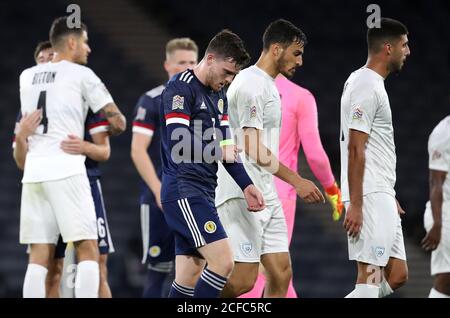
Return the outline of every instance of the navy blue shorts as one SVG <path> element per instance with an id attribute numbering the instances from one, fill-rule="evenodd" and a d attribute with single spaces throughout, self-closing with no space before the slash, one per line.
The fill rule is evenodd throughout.
<path id="1" fill-rule="evenodd" d="M 154 199 L 147 197 L 141 197 L 141 223 L 143 247 L 143 255 L 142 262 L 143 264 L 147 262 L 152 265 L 155 265 L 159 263 L 163 263 L 172 262 L 175 258 L 175 249 L 174 236 L 172 231 L 167 224 L 163 213 L 156 203 Z M 172 266 L 167 263 L 168 268 Z"/>
<path id="2" fill-rule="evenodd" d="M 163 203 L 164 215 L 168 225 L 173 230 L 175 237 L 175 251 L 176 255 L 191 255 L 201 257 L 197 249 L 205 245 L 228 237 L 220 221 L 214 202 L 203 197 L 191 197 Z"/>
<path id="3" fill-rule="evenodd" d="M 102 191 L 99 177 L 89 177 L 91 191 L 94 202 L 97 220 L 98 238 L 99 253 L 102 255 L 114 252 L 114 248 L 112 242 L 108 225 L 105 207 L 103 199 Z M 64 258 L 66 246 L 67 244 L 63 242 L 60 235 L 55 251 L 55 258 Z"/>

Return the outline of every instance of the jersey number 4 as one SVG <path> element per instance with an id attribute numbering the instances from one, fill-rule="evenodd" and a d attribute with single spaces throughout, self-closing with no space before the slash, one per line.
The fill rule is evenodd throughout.
<path id="1" fill-rule="evenodd" d="M 44 126 L 43 134 L 44 133 L 45 135 L 48 131 L 48 120 L 46 112 L 46 91 L 41 91 L 39 97 L 37 107 L 37 109 L 42 109 L 42 119 L 40 124 Z"/>

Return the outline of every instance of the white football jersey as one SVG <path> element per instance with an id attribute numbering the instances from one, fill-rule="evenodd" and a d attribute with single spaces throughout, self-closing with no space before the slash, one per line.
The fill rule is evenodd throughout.
<path id="1" fill-rule="evenodd" d="M 67 139 L 69 134 L 84 139 L 84 125 L 89 107 L 95 113 L 113 100 L 105 86 L 92 70 L 87 67 L 63 60 L 59 62 L 37 65 L 23 71 L 20 77 L 20 89 L 21 111 L 22 117 L 25 113 L 29 114 L 39 108 L 43 110 L 43 120 L 33 135 L 28 138 L 28 149 L 22 183 L 30 183 L 56 180 L 87 172 L 84 165 L 85 156 L 68 154 L 61 149 L 61 142 Z"/>
<path id="2" fill-rule="evenodd" d="M 234 137 L 235 141 L 239 148 L 243 149 L 242 127 L 252 127 L 262 131 L 263 141 L 264 145 L 278 158 L 279 143 L 281 123 L 281 100 L 273 78 L 255 65 L 253 65 L 239 73 L 231 84 L 227 92 L 229 121 L 231 130 Z M 242 152 L 240 156 L 242 159 L 245 169 L 255 185 L 262 193 L 266 203 L 269 204 L 278 198 L 272 174 L 260 166 L 252 159 Z M 227 173 L 222 164 L 219 164 L 218 177 L 218 185 L 216 189 L 216 206 L 232 198 L 244 198 L 243 193 L 231 176 Z"/>
<path id="3" fill-rule="evenodd" d="M 341 136 L 340 141 L 341 163 L 341 179 L 342 201 L 350 201 L 348 178 L 348 152 L 349 130 L 354 129 L 365 133 L 369 135 L 365 151 L 365 162 L 363 182 L 363 195 L 375 192 L 384 192 L 395 196 L 396 168 L 396 158 L 392 117 L 389 99 L 384 84 L 384 78 L 373 70 L 363 67 L 350 75 L 345 84 L 341 100 Z"/>
<path id="4" fill-rule="evenodd" d="M 450 116 L 448 116 L 440 122 L 434 129 L 431 134 L 428 141 L 429 165 L 429 169 L 432 170 L 447 172 L 447 175 L 443 187 L 443 198 L 444 202 L 450 203 Z"/>

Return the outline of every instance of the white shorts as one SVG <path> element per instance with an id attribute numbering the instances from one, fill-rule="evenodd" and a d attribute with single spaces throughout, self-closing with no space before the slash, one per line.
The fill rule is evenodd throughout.
<path id="1" fill-rule="evenodd" d="M 285 218 L 282 208 L 281 202 L 278 200 L 273 204 L 267 206 L 263 211 L 257 212 L 251 212 L 247 210 L 247 204 L 245 200 L 236 198 L 227 201 L 217 207 L 217 210 L 222 224 L 229 238 L 234 254 L 235 261 L 251 263 L 260 262 L 260 258 L 262 254 L 289 252 L 287 229 Z"/>
<path id="2" fill-rule="evenodd" d="M 450 207 L 450 203 L 444 203 L 442 213 L 442 221 L 441 240 L 438 246 L 431 254 L 431 275 L 433 276 L 437 274 L 450 273 Z M 430 203 L 428 201 L 424 215 L 424 225 L 426 232 L 430 231 L 431 227 L 432 227 L 434 222 Z"/>
<path id="3" fill-rule="evenodd" d="M 349 259 L 364 263 L 385 267 L 391 257 L 406 261 L 406 256 L 403 237 L 401 221 L 398 211 L 396 201 L 392 195 L 381 192 L 366 194 L 363 198 L 363 224 L 360 234 L 355 238 L 348 237 Z M 347 210 L 350 202 L 345 202 L 345 207 Z"/>
<path id="4" fill-rule="evenodd" d="M 24 183 L 22 189 L 20 224 L 20 243 L 25 244 L 57 244 L 59 234 L 61 234 L 64 242 L 74 242 L 82 240 L 97 240 L 98 236 L 97 229 L 95 209 L 88 178 L 84 173 L 59 180 L 36 183 Z"/>

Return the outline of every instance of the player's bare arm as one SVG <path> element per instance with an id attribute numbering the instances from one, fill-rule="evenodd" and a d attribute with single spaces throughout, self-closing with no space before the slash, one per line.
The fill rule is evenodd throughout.
<path id="1" fill-rule="evenodd" d="M 100 110 L 110 124 L 110 133 L 115 136 L 120 134 L 124 132 L 126 128 L 126 119 L 125 117 L 120 111 L 116 104 L 112 103 L 110 103 L 106 105 Z"/>
<path id="2" fill-rule="evenodd" d="M 22 170 L 24 169 L 26 155 L 28 151 L 28 145 L 27 138 L 32 135 L 40 124 L 42 117 L 42 110 L 40 109 L 35 111 L 30 114 L 25 113 L 19 123 L 18 130 L 15 137 L 15 142 L 16 144 L 14 148 L 13 155 L 15 161 L 18 168 Z"/>
<path id="3" fill-rule="evenodd" d="M 355 237 L 360 233 L 363 219 L 362 211 L 363 197 L 362 199 L 363 187 L 363 180 L 365 161 L 365 149 L 368 138 L 369 135 L 363 132 L 351 129 L 349 132 L 348 157 L 348 174 L 350 197 L 350 205 L 347 211 L 344 223 L 344 227 L 350 236 Z"/>
<path id="4" fill-rule="evenodd" d="M 324 198 L 320 190 L 309 180 L 302 178 L 297 172 L 293 171 L 281 163 L 262 142 L 261 131 L 254 128 L 246 127 L 244 130 L 244 141 L 246 154 L 256 161 L 260 166 L 279 178 L 295 187 L 298 195 L 307 203 L 311 203 L 324 202 Z"/>
<path id="5" fill-rule="evenodd" d="M 447 172 L 434 170 L 430 170 L 429 183 L 430 181 L 430 200 L 432 212 L 433 220 L 433 225 L 422 241 L 422 246 L 425 250 L 430 251 L 435 250 L 438 246 L 441 240 L 442 218 L 443 189 L 443 185 L 446 179 Z"/>
<path id="6" fill-rule="evenodd" d="M 152 141 L 152 137 L 139 133 L 133 133 L 131 148 L 131 157 L 134 164 L 139 174 L 144 181 L 154 194 L 157 203 L 162 211 L 161 198 L 161 182 L 158 177 L 152 161 L 149 155 L 147 150 Z"/>
<path id="7" fill-rule="evenodd" d="M 67 139 L 61 142 L 61 149 L 67 153 L 72 154 L 81 154 L 85 155 L 91 159 L 95 161 L 103 162 L 108 160 L 110 156 L 109 134 L 105 132 L 100 132 L 92 135 L 93 142 L 86 141 L 78 137 L 73 135 L 69 135 Z"/>

